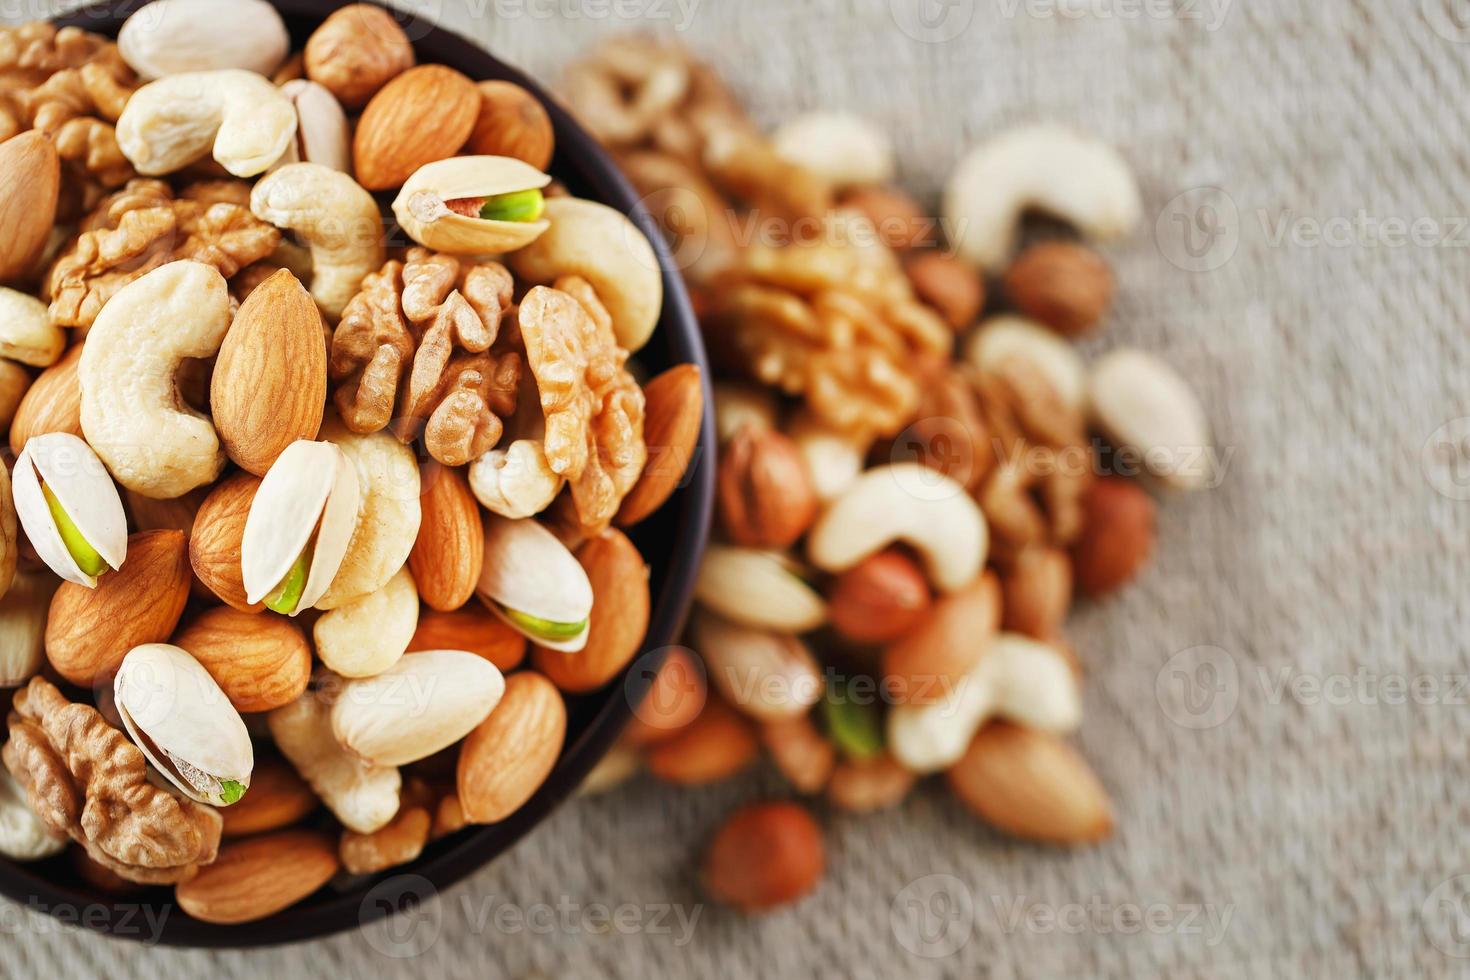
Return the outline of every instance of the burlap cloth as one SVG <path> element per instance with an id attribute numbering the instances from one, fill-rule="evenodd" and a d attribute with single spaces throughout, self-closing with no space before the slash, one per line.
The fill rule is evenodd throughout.
<path id="1" fill-rule="evenodd" d="M 1115 800 L 1119 831 L 1107 845 L 1070 854 L 1006 841 L 975 823 L 935 785 L 895 812 L 861 819 L 827 812 L 830 872 L 818 891 L 795 908 L 752 921 L 699 902 L 696 860 L 711 829 L 734 804 L 782 789 L 769 771 L 712 789 L 681 792 L 641 779 L 606 797 L 570 803 L 506 858 L 433 901 L 395 933 L 379 925 L 320 943 L 244 954 L 171 951 L 106 940 L 3 905 L 0 975 L 240 979 L 393 975 L 465 978 L 544 976 L 1427 977 L 1470 975 L 1470 930 L 1460 917 L 1470 863 L 1470 712 L 1465 702 L 1470 483 L 1466 481 L 1470 300 L 1470 132 L 1462 105 L 1470 79 L 1470 21 L 1455 20 L 1457 0 L 1316 3 L 1305 0 L 947 0 L 788 0 L 702 0 L 686 24 L 673 0 L 637 0 L 652 19 L 628 21 L 602 0 L 420 0 L 416 6 L 545 78 L 594 38 L 629 27 L 675 30 L 721 67 L 764 122 L 816 107 L 851 108 L 881 123 L 901 147 L 903 183 L 931 200 L 962 149 L 1008 124 L 1045 117 L 1074 123 L 1119 145 L 1141 176 L 1147 220 L 1133 239 L 1112 249 L 1121 296 L 1100 346 L 1134 342 L 1161 353 L 1196 383 L 1228 463 L 1219 488 L 1161 506 L 1159 555 L 1143 581 L 1117 600 L 1076 613 L 1070 629 L 1089 671 L 1082 745 Z"/>

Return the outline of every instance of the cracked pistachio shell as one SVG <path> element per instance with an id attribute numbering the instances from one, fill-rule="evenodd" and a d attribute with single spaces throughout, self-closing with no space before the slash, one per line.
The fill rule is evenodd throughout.
<path id="1" fill-rule="evenodd" d="M 210 674 L 186 650 L 167 644 L 146 644 L 133 648 L 124 659 L 113 682 L 114 701 L 126 731 L 157 770 L 193 800 L 216 806 L 232 804 L 250 783 L 254 748 L 243 720 Z M 240 784 L 231 792 L 230 782 Z"/>
<path id="2" fill-rule="evenodd" d="M 31 437 L 16 462 L 12 491 L 18 518 L 33 548 L 50 569 L 65 580 L 87 588 L 96 588 L 97 577 L 82 570 L 67 546 L 42 490 L 43 483 L 52 493 L 80 535 L 113 570 L 122 567 L 128 546 L 126 518 L 120 495 L 104 464 L 86 442 L 72 434 L 58 432 Z"/>
<path id="3" fill-rule="evenodd" d="M 501 254 L 524 248 L 549 228 L 547 219 L 528 222 L 499 221 L 467 216 L 448 209 L 445 202 L 470 198 L 482 198 L 546 187 L 552 178 L 516 158 L 492 156 L 465 156 L 441 160 L 421 167 L 405 183 L 393 204 L 393 211 L 403 231 L 420 244 L 437 251 L 465 255 Z"/>
<path id="4" fill-rule="evenodd" d="M 507 624 L 543 647 L 571 653 L 583 649 L 587 640 L 587 628 L 571 638 L 557 640 L 533 633 L 505 614 L 508 610 L 551 623 L 564 624 L 587 623 L 593 604 L 593 592 L 586 572 L 573 555 L 552 532 L 532 519 L 513 520 L 491 514 L 485 517 L 485 560 L 477 591 L 482 601 Z"/>
<path id="5" fill-rule="evenodd" d="M 264 477 L 251 506 L 241 543 L 241 570 L 249 604 L 264 600 L 281 582 L 316 533 L 315 547 L 305 586 L 292 616 L 312 607 L 328 589 L 341 564 L 355 528 L 361 493 L 356 471 L 341 449 L 331 443 L 298 440 L 286 448 Z"/>

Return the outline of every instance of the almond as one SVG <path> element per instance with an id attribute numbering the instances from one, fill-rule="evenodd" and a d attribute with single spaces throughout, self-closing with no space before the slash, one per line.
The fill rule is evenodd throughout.
<path id="1" fill-rule="evenodd" d="M 457 773 L 457 795 L 464 818 L 470 823 L 493 823 L 505 819 L 528 801 L 553 770 L 563 744 L 567 721 L 565 706 L 560 692 L 544 675 L 527 670 L 507 677 L 503 698 L 487 719 L 467 736 L 460 751 Z"/>
<path id="2" fill-rule="evenodd" d="M 176 899 L 180 907 L 191 916 L 202 921 L 219 924 L 234 924 L 258 920 L 295 904 L 326 884 L 339 870 L 336 842 L 322 832 L 302 830 L 287 830 L 223 844 L 214 863 L 202 868 L 197 876 L 176 886 Z"/>
<path id="3" fill-rule="evenodd" d="M 1133 481 L 1118 477 L 1106 477 L 1094 481 L 1083 498 L 1083 528 L 1073 546 L 1072 553 L 1077 585 L 1087 596 L 1100 597 L 1117 589 L 1135 577 L 1151 556 L 1156 535 L 1154 500 Z"/>
<path id="4" fill-rule="evenodd" d="M 927 579 L 916 563 L 898 550 L 885 550 L 870 557 L 834 578 L 829 590 L 829 615 L 834 628 L 848 638 L 860 643 L 885 643 L 895 641 L 911 631 L 929 611 L 932 599 Z"/>
<path id="5" fill-rule="evenodd" d="M 647 764 L 651 773 L 665 781 L 687 785 L 697 785 L 717 782 L 733 776 L 752 762 L 758 751 L 756 738 L 750 722 L 721 700 L 710 697 L 699 717 L 672 737 L 654 746 L 648 753 Z"/>
<path id="6" fill-rule="evenodd" d="M 289 270 L 281 269 L 255 288 L 241 305 L 220 348 L 211 382 L 210 403 L 214 424 L 228 456 L 243 469 L 262 477 L 286 447 L 298 439 L 313 440 L 320 429 L 326 396 L 327 369 L 323 319 L 310 294 Z"/>
<path id="7" fill-rule="evenodd" d="M 422 469 L 421 523 L 408 563 L 422 600 L 433 610 L 450 611 L 462 607 L 474 593 L 484 563 L 484 531 L 478 503 L 470 489 L 463 470 L 450 468 L 431 462 Z"/>
<path id="8" fill-rule="evenodd" d="M 452 612 L 425 612 L 420 615 L 417 628 L 407 648 L 407 652 L 447 649 L 466 651 L 484 657 L 505 673 L 519 666 L 524 659 L 527 643 L 525 637 L 513 629 L 476 601 Z"/>
<path id="9" fill-rule="evenodd" d="M 1004 598 L 1003 626 L 1006 630 L 1020 633 L 1048 642 L 1056 637 L 1070 605 L 1072 597 L 1072 563 L 1066 552 L 1053 547 L 1037 546 L 1023 550 L 1004 577 L 1002 589 Z"/>
<path id="10" fill-rule="evenodd" d="M 65 581 L 53 596 L 48 615 L 45 641 L 47 657 L 58 673 L 73 684 L 89 688 L 112 675 L 133 646 L 165 642 L 172 635 L 188 599 L 190 583 L 186 536 L 176 530 L 138 532 L 129 538 L 126 559 L 120 569 L 103 575 L 94 590 Z"/>
<path id="11" fill-rule="evenodd" d="M 1015 259 L 1005 274 L 1004 285 L 1007 295 L 1022 313 L 1066 336 L 1075 337 L 1093 330 L 1106 314 L 1111 305 L 1114 291 L 1113 276 L 1106 262 L 1094 251 L 1080 244 L 1063 241 L 1048 241 L 1031 246 Z"/>
<path id="12" fill-rule="evenodd" d="M 192 654 L 219 685 L 234 707 L 241 712 L 267 711 L 294 701 L 305 691 L 311 672 L 311 649 L 300 627 L 290 619 L 274 616 L 260 616 L 225 606 L 204 611 L 187 622 L 177 633 L 172 642 Z"/>
<path id="13" fill-rule="evenodd" d="M 554 151 L 554 131 L 549 115 L 536 97 L 519 85 L 503 80 L 480 81 L 481 108 L 467 148 L 471 154 L 511 157 L 522 160 L 538 170 L 544 171 L 549 167 Z"/>
<path id="14" fill-rule="evenodd" d="M 926 251 L 916 255 L 904 266 L 912 287 L 920 300 L 938 312 L 954 330 L 964 330 L 976 321 L 985 303 L 986 296 L 985 285 L 979 271 L 967 262 L 951 254 L 938 251 Z"/>
<path id="15" fill-rule="evenodd" d="M 782 802 L 749 804 L 730 815 L 716 834 L 704 858 L 702 876 L 705 888 L 714 898 L 748 912 L 764 911 L 794 901 L 814 889 L 824 874 L 825 855 L 821 831 L 808 811 L 795 803 Z"/>
<path id="16" fill-rule="evenodd" d="M 60 186 L 60 163 L 54 144 L 44 133 L 34 130 L 13 137 L 0 144 L 0 172 L 6 175 L 0 190 L 0 227 L 6 230 L 0 244 L 0 281 L 12 281 L 26 278 L 34 269 L 48 241 L 55 218 Z"/>
<path id="17" fill-rule="evenodd" d="M 472 81 L 461 73 L 441 65 L 421 65 L 399 74 L 374 95 L 359 120 L 354 141 L 354 162 L 358 182 L 372 192 L 400 187 L 421 166 L 455 155 L 469 138 L 481 110 L 481 94 Z"/>
<path id="18" fill-rule="evenodd" d="M 840 207 L 864 215 L 871 223 L 878 236 L 889 248 L 899 252 L 935 242 L 938 221 L 925 214 L 923 209 L 914 198 L 898 188 L 887 186 L 866 186 L 848 192 L 841 198 Z"/>
<path id="19" fill-rule="evenodd" d="M 646 407 L 644 432 L 648 451 L 648 461 L 640 478 L 623 501 L 616 520 L 621 527 L 636 525 L 659 509 L 683 481 L 693 461 L 703 419 L 704 393 L 701 370 L 697 365 L 683 364 L 669 369 L 651 380 L 644 388 Z"/>
<path id="20" fill-rule="evenodd" d="M 298 822 L 319 806 L 319 801 L 308 785 L 286 761 L 274 755 L 264 756 L 257 755 L 248 791 L 238 802 L 220 810 L 223 820 L 223 835 L 228 838 L 245 836 L 282 829 Z"/>
<path id="21" fill-rule="evenodd" d="M 261 479 L 248 473 L 238 473 L 218 483 L 205 499 L 197 512 L 189 542 L 189 560 L 198 579 L 221 600 L 234 608 L 247 612 L 260 612 L 264 607 L 262 603 L 248 604 L 241 569 L 240 552 L 246 520 Z"/>
<path id="22" fill-rule="evenodd" d="M 883 659 L 884 674 L 897 701 L 940 697 L 960 684 L 974 666 L 1000 622 L 1001 602 L 999 583 L 993 572 L 988 572 L 973 584 L 939 599 L 919 626 L 886 650 Z"/>
<path id="23" fill-rule="evenodd" d="M 80 414 L 81 392 L 78 370 L 83 345 L 79 343 L 71 347 L 58 362 L 41 372 L 27 390 L 16 409 L 10 428 L 10 443 L 13 453 L 18 456 L 31 437 L 54 432 L 64 432 L 82 437 Z"/>
<path id="24" fill-rule="evenodd" d="M 565 692 L 582 693 L 597 689 L 619 674 L 638 651 L 646 634 L 650 607 L 649 572 L 641 554 L 623 532 L 612 529 L 584 543 L 576 552 L 577 560 L 586 571 L 592 587 L 593 603 L 585 648 L 572 654 L 537 646 L 533 654 L 535 665 Z"/>
<path id="25" fill-rule="evenodd" d="M 1111 835 L 1112 818 L 1105 790 L 1083 758 L 1070 745 L 1055 735 L 996 721 L 978 732 L 964 756 L 948 770 L 947 779 L 957 798 L 983 820 L 1004 831 L 1028 839 L 1067 844 L 1097 841 Z"/>
<path id="26" fill-rule="evenodd" d="M 692 723 L 703 710 L 707 695 L 707 674 L 702 664 L 687 650 L 681 647 L 671 647 L 643 699 L 633 709 L 633 715 L 623 734 L 623 741 L 636 747 L 667 740 Z"/>

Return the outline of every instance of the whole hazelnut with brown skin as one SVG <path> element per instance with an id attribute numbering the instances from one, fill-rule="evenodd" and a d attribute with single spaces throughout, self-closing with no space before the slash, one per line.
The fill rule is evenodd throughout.
<path id="1" fill-rule="evenodd" d="M 307 77 L 330 90 L 348 110 L 360 109 L 389 81 L 416 64 L 412 43 L 387 10 L 370 4 L 351 4 L 335 11 L 310 36 L 304 50 Z"/>
<path id="2" fill-rule="evenodd" d="M 541 103 L 526 89 L 508 81 L 493 80 L 477 83 L 482 99 L 480 113 L 466 148 L 469 154 L 514 157 L 541 171 L 547 170 L 554 152 L 554 135 L 551 120 Z"/>
<path id="3" fill-rule="evenodd" d="M 1023 314 L 1067 336 L 1075 336 L 1087 333 L 1096 327 L 1110 308 L 1114 293 L 1114 283 L 1111 271 L 1100 255 L 1085 246 L 1066 241 L 1051 241 L 1033 245 L 1016 258 L 1005 274 L 1004 287 L 1007 295 Z"/>
<path id="4" fill-rule="evenodd" d="M 932 601 L 930 589 L 923 572 L 915 562 L 899 551 L 885 550 L 869 557 L 834 579 L 829 590 L 829 614 L 833 627 L 844 636 L 858 643 L 881 644 L 890 642 L 905 634 L 924 617 Z"/>
<path id="5" fill-rule="evenodd" d="M 715 899 L 748 912 L 758 912 L 795 901 L 816 887 L 824 872 L 824 847 L 820 829 L 808 811 L 799 805 L 786 802 L 752 803 L 732 813 L 716 834 L 704 858 L 702 875 L 705 888 Z"/>
<path id="6" fill-rule="evenodd" d="M 1006 631 L 1021 633 L 1046 642 L 1055 637 L 1067 613 L 1072 597 L 1072 564 L 1067 552 L 1044 545 L 1023 549 L 1002 580 L 1003 600 L 1003 626 Z"/>
<path id="7" fill-rule="evenodd" d="M 791 439 L 780 432 L 745 424 L 728 444 L 720 461 L 717 480 L 717 504 L 722 527 L 731 542 L 742 547 L 780 549 L 791 547 L 807 530 L 816 518 L 818 501 L 799 449 Z"/>
<path id="8" fill-rule="evenodd" d="M 978 318 L 985 301 L 985 284 L 978 271 L 960 258 L 940 251 L 927 251 L 915 255 L 906 264 L 907 275 L 918 298 L 938 312 L 953 329 L 960 330 L 966 328 Z"/>
<path id="9" fill-rule="evenodd" d="M 1099 597 L 1116 590 L 1136 576 L 1151 556 L 1156 535 L 1154 500 L 1133 481 L 1118 477 L 1104 477 L 1093 482 L 1083 498 L 1083 529 L 1071 548 L 1077 586 L 1088 596 Z"/>

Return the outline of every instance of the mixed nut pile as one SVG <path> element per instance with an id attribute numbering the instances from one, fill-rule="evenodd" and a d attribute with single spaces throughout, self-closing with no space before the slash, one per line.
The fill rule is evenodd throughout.
<path id="1" fill-rule="evenodd" d="M 695 299 L 715 365 L 719 438 L 717 533 L 703 564 L 687 647 L 669 659 L 619 748 L 605 760 L 592 785 L 611 786 L 641 768 L 678 785 L 705 784 L 735 775 L 765 751 L 797 794 L 821 794 L 843 811 L 869 811 L 898 804 L 924 775 L 943 773 L 954 796 L 987 824 L 1019 837 L 1068 845 L 1098 840 L 1112 832 L 1111 805 L 1099 780 L 1065 738 L 1081 725 L 1083 669 L 1062 628 L 1074 596 L 1105 597 L 1138 574 L 1155 544 L 1155 503 L 1144 487 L 1199 489 L 1213 477 L 1208 427 L 1192 390 L 1168 365 L 1142 350 L 1116 349 L 1087 363 L 1072 342 L 1096 334 L 1113 301 L 1112 270 L 1082 239 L 1115 240 L 1136 226 L 1141 208 L 1134 176 L 1114 149 L 1062 127 L 1032 124 L 984 140 L 953 171 L 938 221 L 894 185 L 894 150 L 881 132 L 850 114 L 805 114 L 765 136 L 711 70 L 677 45 L 637 37 L 607 43 L 571 69 L 564 91 L 584 123 L 613 151 L 663 224 Z M 823 872 L 822 837 L 807 808 L 782 801 L 743 808 L 714 837 L 703 872 L 710 893 L 747 910 L 775 906 L 809 892 Z M 1067 236 L 1022 220 L 1036 210 L 1072 226 Z"/>
<path id="2" fill-rule="evenodd" d="M 660 319 L 662 284 L 651 246 L 619 211 L 568 196 L 548 175 L 554 131 L 532 94 L 506 81 L 477 83 L 444 65 L 422 64 L 392 16 L 367 4 L 339 8 L 294 56 L 281 17 L 264 0 L 160 0 L 134 13 L 117 41 L 40 22 L 0 31 L 0 412 L 15 457 L 0 473 L 0 681 L 9 710 L 0 786 L 0 854 L 26 861 L 68 852 L 83 877 L 110 891 L 170 884 L 188 914 L 218 924 L 250 921 L 286 908 L 326 884 L 412 862 L 430 839 L 515 813 L 552 772 L 567 730 L 566 694 L 595 690 L 617 677 L 644 641 L 650 602 L 647 564 L 623 530 L 655 512 L 679 485 L 697 438 L 703 402 L 698 368 L 680 365 L 643 383 L 631 361 Z M 384 232 L 386 204 L 409 242 Z"/>

